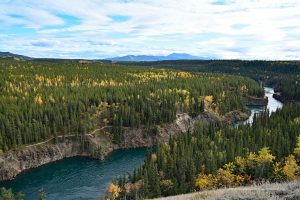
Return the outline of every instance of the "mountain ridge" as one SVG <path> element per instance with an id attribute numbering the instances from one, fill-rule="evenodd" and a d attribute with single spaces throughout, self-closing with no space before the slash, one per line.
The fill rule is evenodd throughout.
<path id="1" fill-rule="evenodd" d="M 185 53 L 174 53 L 164 56 L 145 55 L 128 55 L 116 57 L 109 58 L 105 58 L 105 60 L 120 61 L 126 61 L 137 62 L 148 61 L 152 61 L 171 60 L 200 60 L 207 59 L 207 58 L 195 56 Z"/>
<path id="2" fill-rule="evenodd" d="M 0 58 L 18 58 L 24 60 L 32 60 L 33 58 L 27 56 L 16 54 L 9 52 L 0 52 Z"/>
<path id="3" fill-rule="evenodd" d="M 117 61 L 134 62 L 153 61 L 172 60 L 204 60 L 209 58 L 204 57 L 200 57 L 192 55 L 185 53 L 174 53 L 167 55 L 163 56 L 145 55 L 129 55 L 113 57 L 109 58 L 95 59 L 83 59 L 86 60 L 93 60 L 95 61 L 100 60 L 98 61 L 105 60 Z M 30 60 L 37 59 L 31 57 L 13 53 L 9 52 L 1 52 L 0 50 L 0 58 L 18 58 L 24 60 Z M 41 59 L 63 59 L 61 58 L 38 58 Z M 80 60 L 82 60 L 78 58 L 74 60 Z M 73 60 L 74 59 L 71 59 L 69 60 Z"/>

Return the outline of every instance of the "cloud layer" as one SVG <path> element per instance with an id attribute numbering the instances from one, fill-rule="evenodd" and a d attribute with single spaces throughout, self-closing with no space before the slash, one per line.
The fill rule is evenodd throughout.
<path id="1" fill-rule="evenodd" d="M 35 57 L 91 58 L 101 58 L 131 54 L 143 54 L 160 55 L 175 52 L 184 52 L 199 56 L 223 59 L 268 59 L 277 60 L 281 59 L 290 60 L 300 59 L 300 0 L 294 0 L 167 0 L 42 0 L 1 0 L 0 5 L 0 51 L 9 51 Z"/>

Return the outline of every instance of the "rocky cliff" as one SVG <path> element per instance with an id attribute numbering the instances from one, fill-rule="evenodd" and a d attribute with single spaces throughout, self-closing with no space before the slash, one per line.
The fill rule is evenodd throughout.
<path id="1" fill-rule="evenodd" d="M 37 167 L 47 163 L 56 161 L 67 157 L 71 157 L 76 155 L 79 153 L 78 150 L 79 149 L 77 143 L 69 142 L 63 142 L 65 143 L 54 144 L 50 144 L 35 146 L 13 150 L 5 154 L 0 157 L 0 180 L 6 180 L 14 178 L 16 175 L 25 170 Z"/>
<path id="2" fill-rule="evenodd" d="M 249 110 L 247 110 L 244 112 L 237 110 L 236 111 L 232 111 L 226 114 L 223 118 L 223 122 L 231 125 L 235 124 L 236 122 L 243 121 L 247 120 L 251 114 L 251 111 Z"/>
<path id="3" fill-rule="evenodd" d="M 60 160 L 66 158 L 76 156 L 87 156 L 102 159 L 110 152 L 117 148 L 116 146 L 111 143 L 111 140 L 104 135 L 96 135 L 94 136 L 86 136 L 83 142 L 79 142 L 73 139 L 75 138 L 67 139 L 63 141 L 59 141 L 55 143 L 51 142 L 44 144 L 22 147 L 10 151 L 4 154 L 0 155 L 0 180 L 8 180 L 12 179 L 17 175 L 23 171 L 30 169 L 35 168 L 48 163 Z"/>
<path id="4" fill-rule="evenodd" d="M 146 147 L 154 145 L 158 142 L 167 142 L 171 136 L 175 136 L 183 132 L 194 129 L 196 123 L 201 122 L 203 126 L 208 126 L 208 124 L 212 122 L 217 124 L 221 124 L 222 120 L 210 113 L 206 111 L 195 118 L 190 117 L 187 113 L 178 113 L 174 122 L 155 126 L 149 129 L 143 127 L 139 128 L 124 128 L 124 135 L 123 142 L 119 145 L 113 145 L 110 133 L 102 131 L 93 135 L 87 135 L 79 141 L 71 137 L 63 139 L 61 137 L 57 142 L 50 141 L 46 143 L 21 147 L 0 155 L 0 180 L 8 180 L 12 179 L 21 172 L 29 169 L 38 167 L 45 164 L 66 158 L 76 156 L 86 156 L 98 159 L 104 159 L 107 154 L 116 149 L 134 148 L 141 147 Z"/>
<path id="5" fill-rule="evenodd" d="M 203 126 L 207 127 L 209 123 L 215 122 L 213 123 L 222 124 L 221 120 L 217 117 L 210 113 L 206 111 L 194 118 L 185 113 L 177 113 L 176 120 L 172 123 L 167 123 L 162 125 L 158 125 L 151 128 L 147 130 L 144 127 L 135 129 L 131 128 L 124 128 L 124 139 L 120 146 L 122 148 L 127 148 L 146 147 L 155 145 L 158 141 L 161 142 L 168 142 L 169 138 L 177 135 L 183 132 L 193 131 L 194 127 L 197 122 L 201 122 Z"/>

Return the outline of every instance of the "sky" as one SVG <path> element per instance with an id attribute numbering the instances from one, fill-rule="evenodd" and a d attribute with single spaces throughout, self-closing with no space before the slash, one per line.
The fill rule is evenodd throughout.
<path id="1" fill-rule="evenodd" d="M 98 59 L 117 56 L 130 55 L 167 55 L 171 53 L 185 53 L 206 58 L 219 59 L 253 59 L 276 60 L 300 60 L 300 0 L 0 0 L 0 51 L 8 51 L 19 54 L 35 57 L 75 58 Z"/>

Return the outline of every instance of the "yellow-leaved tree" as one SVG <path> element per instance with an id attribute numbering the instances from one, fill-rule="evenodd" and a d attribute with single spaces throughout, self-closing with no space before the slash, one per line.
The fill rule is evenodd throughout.
<path id="1" fill-rule="evenodd" d="M 195 184 L 196 188 L 198 188 L 200 190 L 210 189 L 214 188 L 215 184 L 215 179 L 213 175 L 211 174 L 205 175 L 207 174 L 200 173 L 197 178 Z"/>
<path id="2" fill-rule="evenodd" d="M 114 200 L 118 198 L 120 194 L 121 190 L 118 186 L 119 185 L 117 185 L 113 183 L 112 182 L 108 189 L 108 194 L 109 192 L 108 197 L 108 199 L 110 199 Z"/>
<path id="3" fill-rule="evenodd" d="M 300 167 L 298 166 L 294 155 L 289 155 L 291 156 L 286 157 L 285 162 L 283 169 L 283 171 L 288 180 L 295 180 L 299 179 L 299 177 Z"/>
<path id="4" fill-rule="evenodd" d="M 217 170 L 216 179 L 219 188 L 220 187 L 230 187 L 235 185 L 235 182 L 236 176 L 233 172 L 236 167 L 235 167 L 234 163 L 230 162 L 230 163 L 224 165 L 224 167 Z"/>

